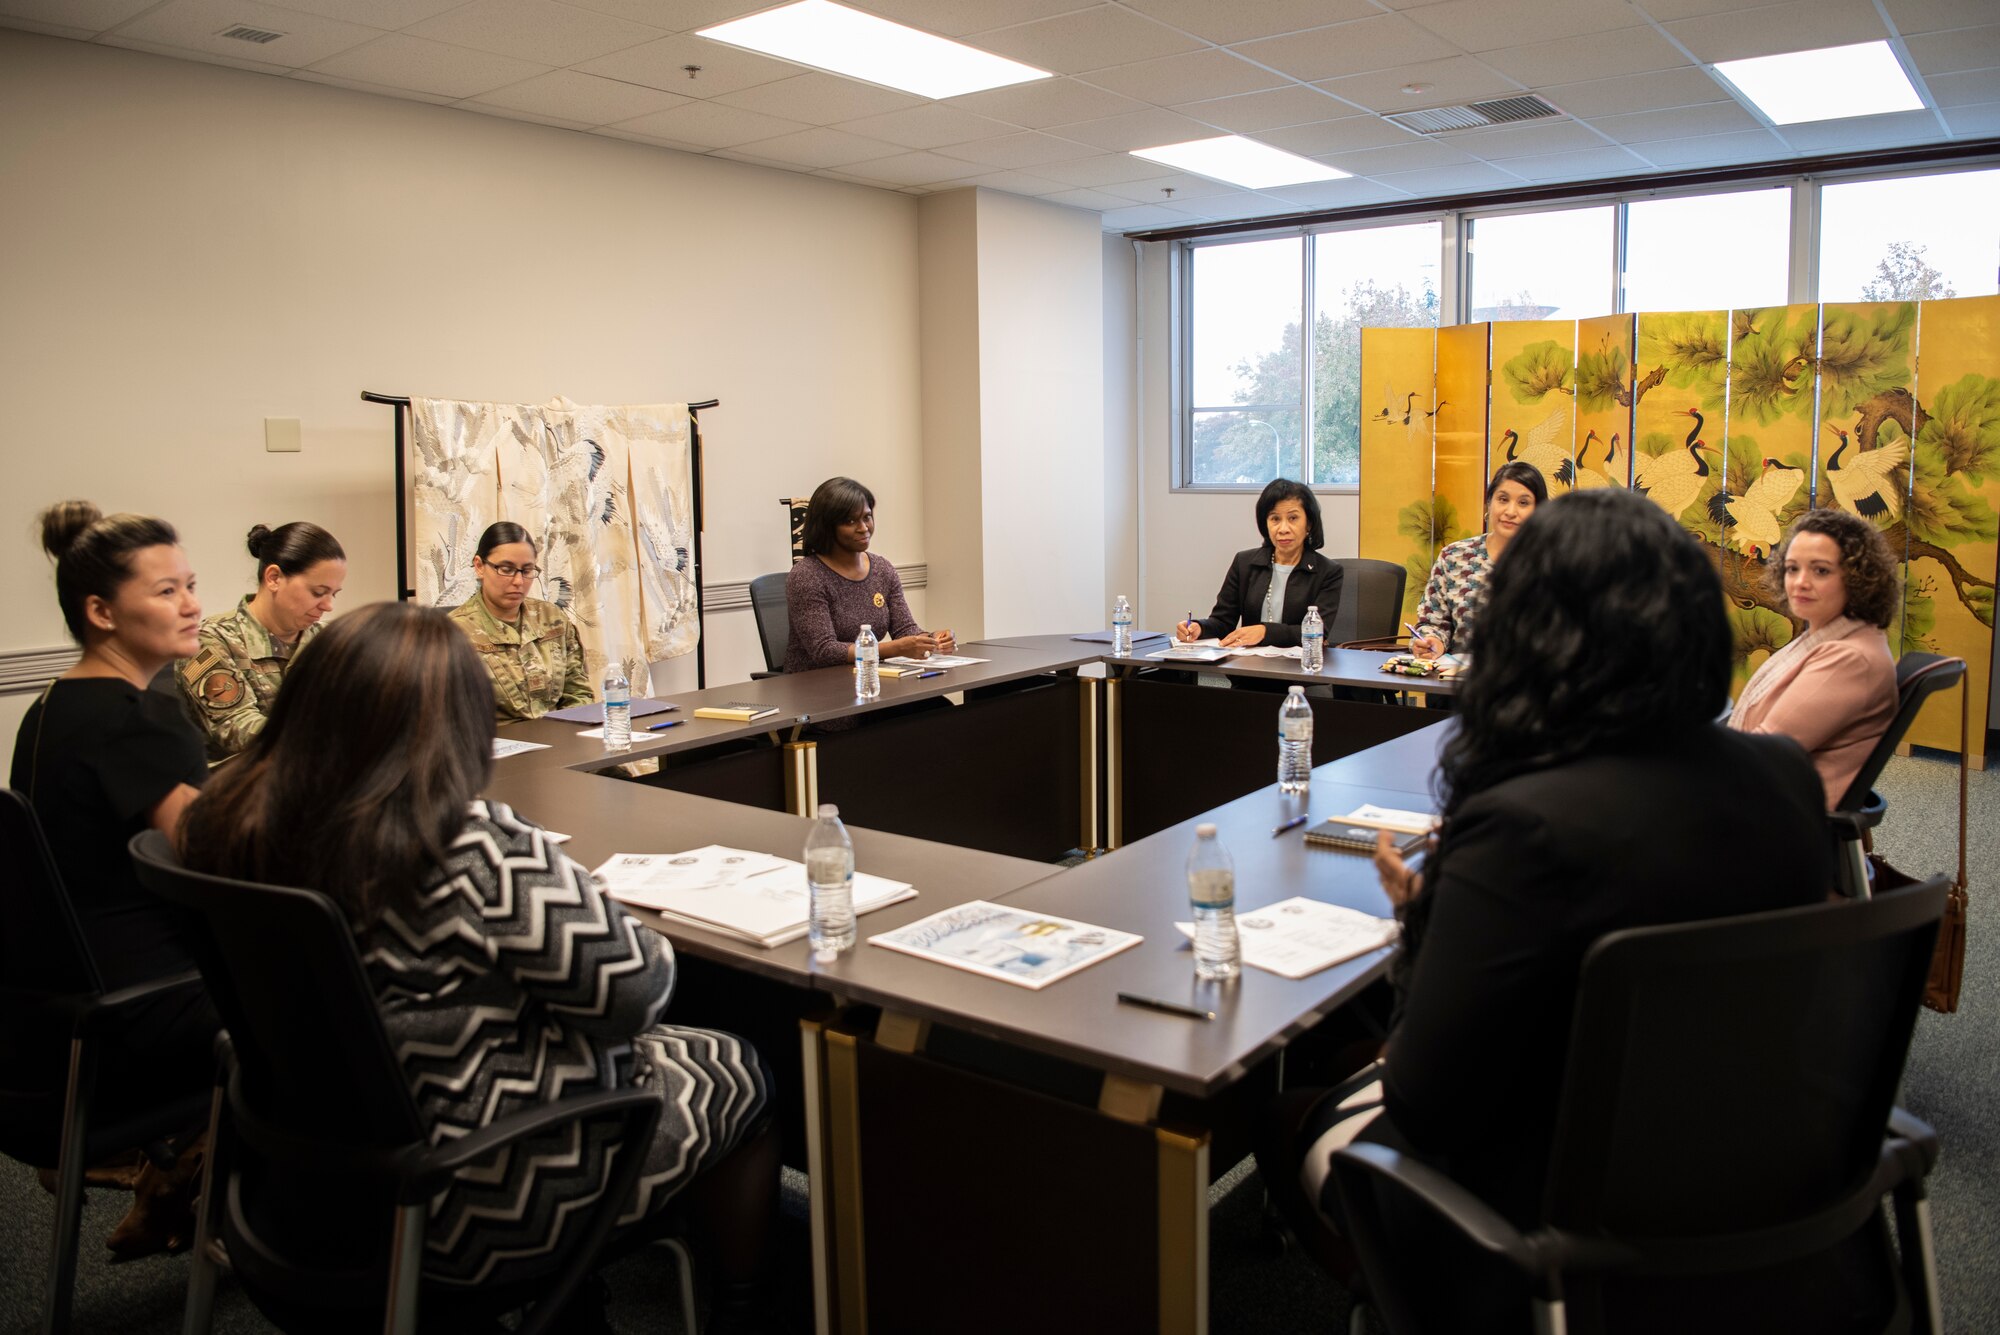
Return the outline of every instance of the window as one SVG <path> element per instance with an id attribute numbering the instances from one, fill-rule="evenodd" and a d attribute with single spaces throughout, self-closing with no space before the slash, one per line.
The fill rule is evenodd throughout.
<path id="1" fill-rule="evenodd" d="M 1468 227 L 1470 306 L 1468 321 L 1589 318 L 1612 311 L 1616 205 L 1598 207 L 1473 218 Z"/>
<path id="2" fill-rule="evenodd" d="M 1312 484 L 1358 486 L 1360 465 L 1360 330 L 1365 327 L 1437 326 L 1440 308 L 1438 278 L 1443 224 L 1433 221 L 1412 225 L 1318 234 L 1314 239 L 1314 367 L 1312 409 Z"/>
<path id="3" fill-rule="evenodd" d="M 1827 184 L 1822 188 L 1818 299 L 1828 302 L 1925 299 L 1992 295 L 2000 288 L 2000 169 Z"/>
<path id="4" fill-rule="evenodd" d="M 1623 311 L 1701 310 L 1784 305 L 1789 297 L 1789 253 L 1791 241 L 1791 188 L 1784 186 L 1760 190 L 1635 201 L 1628 206 Z"/>
<path id="5" fill-rule="evenodd" d="M 1298 476 L 1304 469 L 1301 443 L 1303 338 L 1301 311 L 1303 301 L 1302 238 L 1294 237 L 1195 248 L 1192 252 L 1189 275 L 1192 406 L 1185 485 L 1261 485 L 1276 476 Z"/>

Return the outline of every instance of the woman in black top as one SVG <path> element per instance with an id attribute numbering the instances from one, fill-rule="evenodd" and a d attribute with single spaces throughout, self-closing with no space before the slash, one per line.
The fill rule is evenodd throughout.
<path id="1" fill-rule="evenodd" d="M 172 527 L 161 520 L 126 514 L 104 516 L 87 502 L 66 502 L 43 514 L 43 545 L 55 561 L 57 591 L 66 624 L 84 652 L 28 709 L 17 735 L 10 782 L 33 806 L 105 986 L 113 990 L 192 969 L 180 913 L 139 886 L 125 846 L 133 834 L 152 826 L 172 834 L 207 774 L 202 738 L 181 710 L 176 695 L 147 689 L 154 676 L 174 659 L 195 653 L 201 614 L 193 574 Z M 212 1044 L 220 1023 L 205 994 L 190 989 L 155 999 L 108 1039 L 93 1107 L 95 1118 L 117 1120 L 118 1110 L 159 1100 L 165 1091 L 198 1088 L 212 1076 Z M 61 1067 L 31 1077 L 61 1087 Z M 49 1056 L 66 1064 L 67 1052 Z"/>
<path id="2" fill-rule="evenodd" d="M 1326 633 L 1330 634 L 1341 596 L 1343 568 L 1318 552 L 1325 538 L 1318 500 L 1304 483 L 1279 478 L 1266 486 L 1256 502 L 1255 522 L 1262 544 L 1235 555 L 1209 616 L 1178 623 L 1175 637 L 1183 642 L 1219 636 L 1224 647 L 1297 647 L 1302 641 L 1301 625 L 1308 607 L 1318 606 Z"/>

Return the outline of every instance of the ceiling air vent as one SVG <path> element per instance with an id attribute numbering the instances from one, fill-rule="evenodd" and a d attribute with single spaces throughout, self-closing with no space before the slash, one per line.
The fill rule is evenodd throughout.
<path id="1" fill-rule="evenodd" d="M 267 44 L 287 35 L 282 32 L 266 30 L 239 24 L 222 31 L 219 36 L 257 44 Z"/>
<path id="2" fill-rule="evenodd" d="M 1421 134 L 1432 135 L 1489 127 L 1496 125 L 1558 117 L 1564 114 L 1557 108 L 1532 94 L 1388 115 L 1385 119 Z"/>

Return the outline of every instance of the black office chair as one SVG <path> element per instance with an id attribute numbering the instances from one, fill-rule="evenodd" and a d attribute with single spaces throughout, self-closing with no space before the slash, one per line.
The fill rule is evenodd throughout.
<path id="1" fill-rule="evenodd" d="M 1730 1317 L 1754 1323 L 1764 1302 L 1784 1312 L 1816 1295 L 1809 1286 L 1761 1284 L 1770 1270 L 1838 1248 L 1884 1329 L 1937 1330 L 1940 1310 L 1924 1181 L 1938 1155 L 1935 1133 L 1894 1105 L 1946 895 L 1942 877 L 1900 893 L 1705 922 L 1613 932 L 1594 943 L 1582 964 L 1560 1109 L 1539 1223 L 1520 1230 L 1443 1173 L 1379 1144 L 1355 1144 L 1335 1154 L 1333 1169 L 1370 1293 L 1394 1335 L 1438 1331 L 1443 1258 L 1406 1240 L 1410 1225 L 1443 1227 L 1518 1279 L 1539 1331 L 1632 1330 L 1635 1316 L 1682 1330 L 1708 1325 L 1688 1307 L 1733 1284 Z M 1892 1193 L 1896 1205 L 1901 1277 L 1878 1207 Z M 1800 1309 L 1797 1323 L 1779 1317 L 1759 1328 L 1823 1329 Z M 1402 1246 L 1387 1237 L 1385 1209 L 1403 1224 Z"/>
<path id="2" fill-rule="evenodd" d="M 433 1147 L 380 1018 L 352 933 L 336 904 L 318 892 L 261 885 L 195 873 L 181 867 L 164 836 L 149 830 L 132 839 L 131 850 L 142 885 L 197 914 L 203 927 L 194 941 L 204 976 L 227 1028 L 224 1109 L 209 1151 L 186 1330 L 206 1330 L 213 1284 L 206 1243 L 219 1232 L 233 1271 L 260 1310 L 284 1330 L 350 1330 L 379 1321 L 388 1332 L 415 1332 L 427 1205 L 461 1166 L 481 1162 L 530 1135 L 570 1123 L 617 1124 L 621 1144 L 649 1144 L 662 1110 L 656 1090 L 596 1091 L 511 1115 L 460 1139 Z M 642 1170 L 644 1155 L 620 1153 L 588 1226 L 571 1243 L 559 1267 L 528 1283 L 477 1288 L 425 1287 L 423 1300 L 480 1318 L 534 1304 L 519 1331 L 545 1332 L 593 1266 Z"/>
<path id="3" fill-rule="evenodd" d="M 1389 561 L 1361 558 L 1347 558 L 1336 561 L 1343 571 L 1341 600 L 1332 626 L 1328 627 L 1328 644 L 1339 646 L 1365 641 L 1393 640 L 1399 632 L 1407 573 L 1402 566 Z"/>
<path id="4" fill-rule="evenodd" d="M 159 1167 L 170 1168 L 175 1160 L 164 1139 L 203 1122 L 209 1103 L 207 1070 L 195 1070 L 184 1090 L 162 1089 L 157 1099 L 108 1114 L 94 1108 L 102 1061 L 121 1024 L 137 1010 L 178 993 L 199 993 L 199 975 L 184 972 L 108 993 L 31 806 L 14 790 L 0 788 L 0 855 L 15 872 L 0 912 L 0 1120 L 0 1153 L 57 1174 L 56 1222 L 45 1287 L 43 1330 L 64 1331 L 70 1322 L 87 1166 L 124 1151 L 143 1146 Z"/>
<path id="5" fill-rule="evenodd" d="M 1886 800 L 1871 790 L 1929 697 L 1962 681 L 1967 667 L 1964 659 L 1911 651 L 1897 662 L 1898 709 L 1890 724 L 1829 817 L 1837 845 L 1836 886 L 1850 898 L 1865 898 L 1871 893 L 1866 854 L 1868 835 L 1886 816 Z"/>
<path id="6" fill-rule="evenodd" d="M 752 680 L 782 674 L 789 642 L 789 620 L 785 573 L 759 575 L 750 581 L 749 590 L 758 633 L 767 666 L 766 673 L 752 673 Z"/>

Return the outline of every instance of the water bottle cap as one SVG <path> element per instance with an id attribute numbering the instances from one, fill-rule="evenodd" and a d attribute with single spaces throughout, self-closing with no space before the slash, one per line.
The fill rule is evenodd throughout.
<path id="1" fill-rule="evenodd" d="M 1303 692 L 1303 686 L 1294 684 L 1288 688 L 1288 694 L 1292 696 L 1302 696 Z"/>
<path id="2" fill-rule="evenodd" d="M 861 623 L 860 629 L 864 632 L 870 632 L 872 629 L 871 623 Z"/>
<path id="3" fill-rule="evenodd" d="M 834 804 L 822 804 L 818 807 L 817 814 L 822 819 L 838 817 L 838 807 Z"/>
<path id="4" fill-rule="evenodd" d="M 1198 838 L 1214 838 L 1217 833 L 1217 826 L 1212 823 L 1202 823 L 1197 826 L 1196 833 Z"/>

